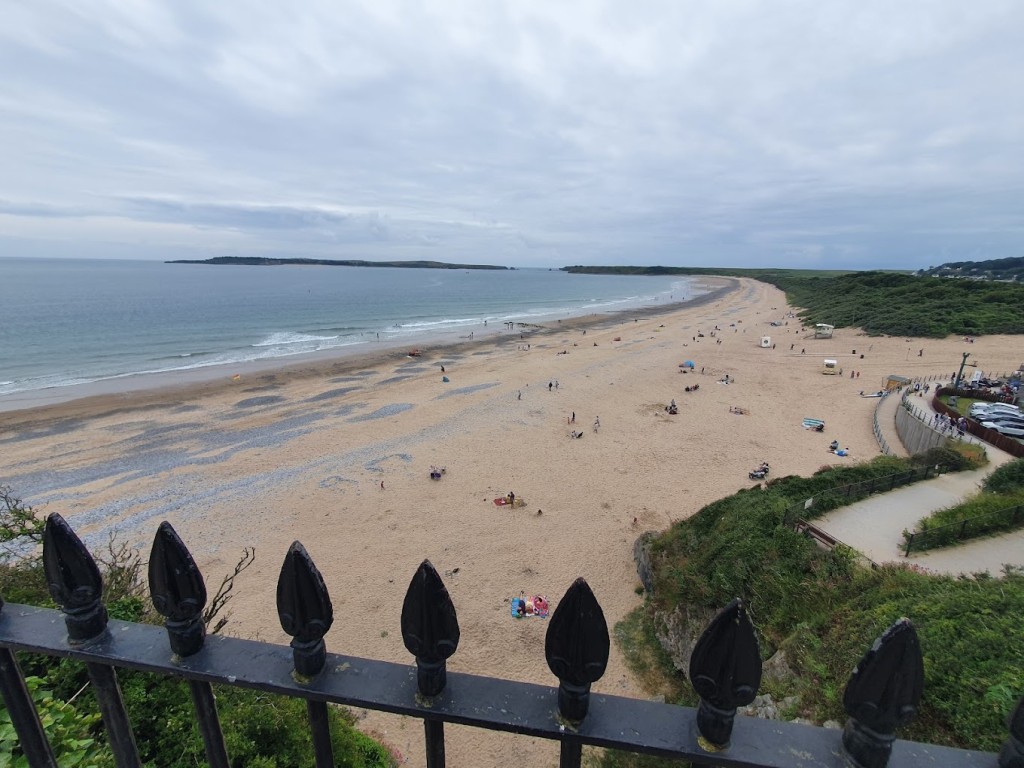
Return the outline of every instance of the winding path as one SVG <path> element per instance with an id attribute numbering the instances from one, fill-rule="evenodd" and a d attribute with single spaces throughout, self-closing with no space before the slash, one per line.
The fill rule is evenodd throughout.
<path id="1" fill-rule="evenodd" d="M 986 571 L 997 577 L 1005 564 L 1024 566 L 1024 529 L 976 539 L 962 545 L 914 553 L 908 558 L 902 554 L 902 531 L 916 529 L 918 521 L 933 511 L 954 505 L 977 491 L 982 480 L 997 468 L 1014 458 L 1002 450 L 985 444 L 990 463 L 979 470 L 949 474 L 866 499 L 833 511 L 815 520 L 814 525 L 878 563 L 899 561 L 914 563 L 934 572 L 956 575 Z M 879 408 L 879 426 L 891 447 L 905 455 L 893 424 L 899 397 L 889 397 Z M 927 414 L 932 412 L 928 398 L 914 398 L 914 406 Z"/>

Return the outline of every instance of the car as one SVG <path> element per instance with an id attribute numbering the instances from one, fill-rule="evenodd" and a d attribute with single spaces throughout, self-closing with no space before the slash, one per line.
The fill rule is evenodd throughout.
<path id="1" fill-rule="evenodd" d="M 996 425 L 991 427 L 993 429 L 1002 435 L 1012 437 L 1020 438 L 1024 437 L 1024 425 L 1018 426 L 1012 426 Z"/>
<path id="2" fill-rule="evenodd" d="M 1005 420 L 987 421 L 981 422 L 981 426 L 999 431 L 1004 428 L 1024 428 L 1024 420 L 1017 419 L 1015 420 Z"/>
<path id="3" fill-rule="evenodd" d="M 970 407 L 969 412 L 970 416 L 1000 413 L 1015 414 L 1021 414 L 1020 409 L 1016 406 L 999 403 L 991 403 L 983 405 L 976 403 Z"/>

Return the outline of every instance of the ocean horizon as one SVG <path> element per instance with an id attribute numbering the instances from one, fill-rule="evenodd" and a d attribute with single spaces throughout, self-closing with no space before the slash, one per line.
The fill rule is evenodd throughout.
<path id="1" fill-rule="evenodd" d="M 509 323 L 537 323 L 686 301 L 703 294 L 698 278 L 670 276 L 579 275 L 546 269 L 472 270 L 285 265 L 275 266 L 172 264 L 156 261 L 0 258 L 0 282 L 5 288 L 5 311 L 0 326 L 0 398 L 157 375 L 171 375 L 264 362 L 300 360 L 305 356 L 370 352 L 375 345 L 427 344 L 432 341 L 457 341 L 475 334 L 500 332 Z"/>

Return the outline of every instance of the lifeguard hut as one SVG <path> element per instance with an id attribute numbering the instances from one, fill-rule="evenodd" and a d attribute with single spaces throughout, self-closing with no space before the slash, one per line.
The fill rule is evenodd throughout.
<path id="1" fill-rule="evenodd" d="M 817 323 L 815 326 L 814 338 L 825 338 L 830 339 L 833 337 L 834 327 L 836 326 L 823 323 Z"/>
<path id="2" fill-rule="evenodd" d="M 771 341 L 770 336 L 761 336 L 760 347 L 763 348 L 771 348 Z"/>

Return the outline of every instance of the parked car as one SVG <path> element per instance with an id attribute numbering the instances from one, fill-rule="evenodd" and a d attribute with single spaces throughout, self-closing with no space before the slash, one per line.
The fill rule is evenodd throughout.
<path id="1" fill-rule="evenodd" d="M 1003 428 L 1024 428 L 1024 419 L 998 419 L 996 420 L 980 422 L 981 426 L 992 429 L 996 429 L 998 431 Z"/>
<path id="2" fill-rule="evenodd" d="M 993 429 L 1003 435 L 1006 436 L 1018 438 L 1024 438 L 1024 425 L 1017 426 L 1003 425 L 998 424 L 991 427 Z"/>
<path id="3" fill-rule="evenodd" d="M 1019 408 L 1013 405 L 1001 403 L 987 403 L 983 405 L 979 403 L 973 403 L 968 412 L 972 417 L 982 415 L 1001 413 L 1012 414 L 1016 415 L 1021 413 Z"/>

